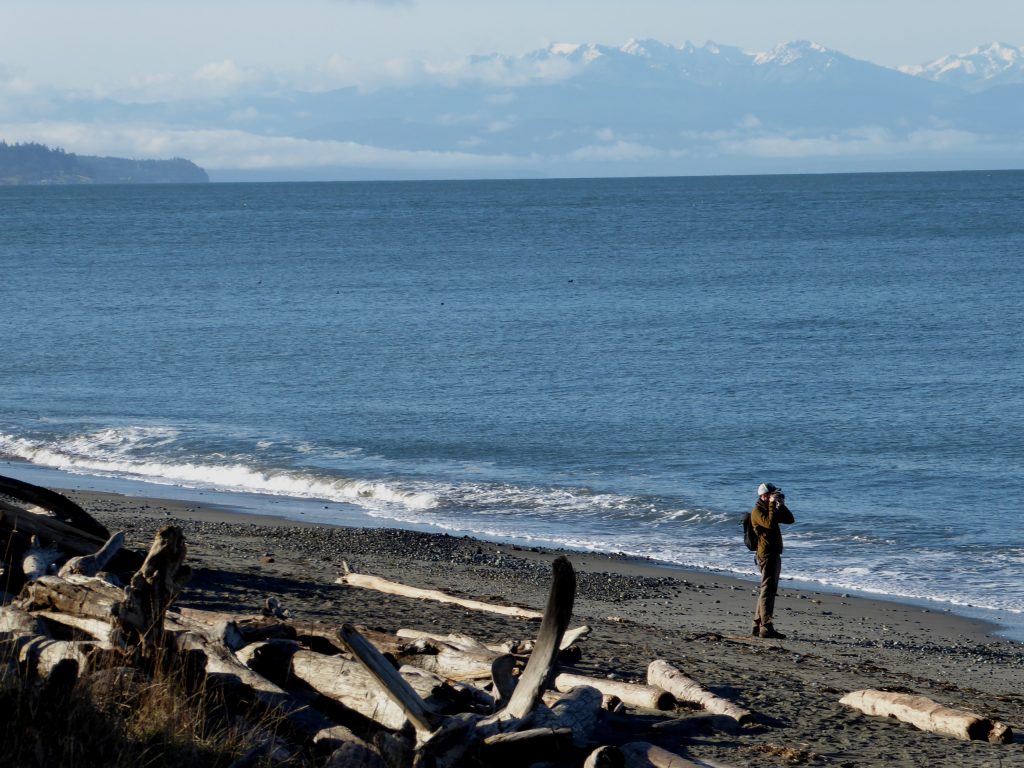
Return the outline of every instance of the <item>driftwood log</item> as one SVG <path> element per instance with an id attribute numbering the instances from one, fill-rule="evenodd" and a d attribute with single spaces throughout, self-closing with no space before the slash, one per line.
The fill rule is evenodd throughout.
<path id="1" fill-rule="evenodd" d="M 112 613 L 128 645 L 138 645 L 143 653 L 149 653 L 157 646 L 162 638 L 164 613 L 191 576 L 191 568 L 184 564 L 186 549 L 184 537 L 180 529 L 174 526 L 166 526 L 159 531 L 142 566 L 132 577 L 130 583 L 124 590 L 124 598 L 112 606 Z"/>
<path id="2" fill-rule="evenodd" d="M 566 728 L 571 729 L 573 742 L 576 746 L 582 748 L 587 746 L 598 727 L 602 712 L 602 693 L 589 685 L 581 685 L 573 688 L 548 708 L 539 706 L 531 713 L 530 724 L 535 727 L 547 727 L 555 729 Z"/>
<path id="3" fill-rule="evenodd" d="M 68 524 L 78 530 L 102 541 L 110 537 L 109 531 L 78 505 L 55 491 L 6 476 L 0 476 L 0 494 L 40 508 L 48 512 L 60 521 Z"/>
<path id="4" fill-rule="evenodd" d="M 449 643 L 454 646 L 468 650 L 485 650 L 500 654 L 526 655 L 532 652 L 535 643 L 534 639 L 505 641 L 497 644 L 486 645 L 462 633 L 450 633 L 446 635 L 401 627 L 396 633 L 398 637 L 410 639 L 422 639 Z M 585 625 L 566 631 L 560 644 L 560 650 L 564 651 L 590 634 L 591 628 Z"/>
<path id="5" fill-rule="evenodd" d="M 59 569 L 58 576 L 65 577 L 72 575 L 93 576 L 104 570 L 121 548 L 124 541 L 124 532 L 116 532 L 95 553 L 72 557 Z"/>
<path id="6" fill-rule="evenodd" d="M 624 704 L 629 706 L 663 711 L 672 709 L 675 704 L 675 696 L 664 689 L 653 685 L 643 685 L 608 679 L 590 677 L 568 673 L 559 673 L 554 679 L 554 687 L 560 691 L 567 692 L 578 686 L 592 686 L 606 696 L 613 696 Z"/>
<path id="7" fill-rule="evenodd" d="M 542 620 L 542 614 L 536 611 L 513 606 L 499 605 L 453 596 L 438 590 L 425 589 L 409 586 L 379 577 L 349 572 L 345 564 L 345 570 L 335 581 L 340 584 L 378 591 L 387 594 L 434 601 L 456 605 L 471 610 L 488 612 L 532 620 Z"/>
<path id="8" fill-rule="evenodd" d="M 47 547 L 43 546 L 38 536 L 32 535 L 30 545 L 22 560 L 22 571 L 27 581 L 32 583 L 47 573 L 52 565 L 64 555 L 54 544 Z"/>
<path id="9" fill-rule="evenodd" d="M 329 656 L 305 650 L 295 641 L 272 641 L 248 645 L 237 654 L 240 660 L 255 671 L 280 684 L 297 680 L 303 682 L 318 693 L 331 699 L 387 728 L 400 731 L 409 722 L 403 711 L 388 698 L 372 676 L 359 662 L 340 656 Z M 432 710 L 441 711 L 450 710 L 465 697 L 438 676 L 414 667 L 402 667 L 397 672 L 416 692 Z"/>
<path id="10" fill-rule="evenodd" d="M 726 715 L 742 725 L 753 721 L 754 717 L 751 712 L 733 703 L 706 690 L 666 660 L 656 660 L 650 663 L 647 676 L 649 684 L 667 691 L 678 700 L 700 705 L 705 711 L 715 714 Z"/>
<path id="11" fill-rule="evenodd" d="M 36 537 L 40 549 L 49 551 L 56 550 L 66 557 L 92 556 L 104 550 L 104 543 L 111 538 L 100 525 L 103 537 L 91 532 L 95 527 L 84 530 L 49 514 L 44 510 L 35 511 L 0 500 L 0 568 L 5 571 L 3 587 L 6 591 L 15 592 L 21 589 L 26 580 L 22 571 L 24 559 L 33 548 L 32 539 Z M 138 569 L 143 561 L 143 557 L 133 550 L 121 548 L 114 552 L 110 552 L 104 567 L 119 574 L 129 574 Z M 43 572 L 48 571 L 49 562 L 43 567 Z M 34 573 L 32 578 L 42 574 Z"/>
<path id="12" fill-rule="evenodd" d="M 731 768 L 727 765 L 716 761 L 690 759 L 679 755 L 652 744 L 643 742 L 634 742 L 623 745 L 620 749 L 623 759 L 624 768 Z"/>
<path id="13" fill-rule="evenodd" d="M 976 714 L 949 708 L 923 696 L 868 689 L 849 693 L 841 698 L 839 702 L 872 716 L 891 717 L 910 724 L 922 730 L 963 740 L 986 740 L 998 743 L 1010 743 L 1013 739 L 1012 730 L 1007 726 Z"/>
<path id="14" fill-rule="evenodd" d="M 116 604 L 124 599 L 124 590 L 100 578 L 73 576 L 66 578 L 51 575 L 40 578 L 25 587 L 13 604 L 18 608 L 30 612 L 49 611 L 65 616 L 109 622 Z"/>

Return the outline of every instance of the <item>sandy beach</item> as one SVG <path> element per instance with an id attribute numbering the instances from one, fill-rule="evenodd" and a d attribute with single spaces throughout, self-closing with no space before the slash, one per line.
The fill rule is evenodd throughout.
<path id="1" fill-rule="evenodd" d="M 537 626 L 528 622 L 335 584 L 342 560 L 359 572 L 478 599 L 542 609 L 550 582 L 550 560 L 566 553 L 579 575 L 573 625 L 588 624 L 594 631 L 581 645 L 582 659 L 576 666 L 585 673 L 641 682 L 650 660 L 669 659 L 712 690 L 755 712 L 758 721 L 736 733 L 711 733 L 674 745 L 691 757 L 744 766 L 784 765 L 875 766 L 1024 766 L 1024 646 L 992 635 L 994 627 L 937 609 L 792 589 L 784 581 L 778 600 L 776 626 L 789 636 L 780 642 L 749 637 L 755 584 L 720 575 L 680 570 L 618 556 L 546 551 L 457 537 L 395 530 L 328 527 L 192 504 L 68 490 L 70 496 L 112 530 L 125 530 L 129 546 L 146 549 L 156 529 L 171 523 L 184 529 L 195 576 L 178 600 L 179 604 L 240 613 L 257 613 L 267 597 L 274 596 L 295 617 L 337 624 L 349 622 L 389 631 L 404 627 L 437 632 L 461 631 L 488 642 L 533 637 Z M 1013 743 L 962 742 L 918 730 L 895 721 L 867 717 L 839 703 L 845 692 L 873 687 L 923 695 L 951 707 L 971 711 L 1009 724 L 1017 735 Z"/>

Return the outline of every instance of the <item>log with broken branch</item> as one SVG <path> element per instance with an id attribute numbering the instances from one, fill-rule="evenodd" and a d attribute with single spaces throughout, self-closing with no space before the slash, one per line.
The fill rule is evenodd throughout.
<path id="1" fill-rule="evenodd" d="M 680 670 L 666 660 L 654 660 L 648 667 L 648 683 L 669 692 L 678 700 L 700 705 L 707 712 L 724 715 L 734 719 L 738 724 L 743 725 L 753 721 L 754 717 L 751 712 L 722 697 L 718 696 L 703 688 L 698 682 L 687 676 Z"/>

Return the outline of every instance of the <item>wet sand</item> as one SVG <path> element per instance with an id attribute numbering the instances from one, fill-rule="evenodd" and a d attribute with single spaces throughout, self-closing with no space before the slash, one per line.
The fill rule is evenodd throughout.
<path id="1" fill-rule="evenodd" d="M 583 658 L 576 666 L 585 673 L 641 682 L 651 659 L 667 658 L 716 693 L 728 697 L 757 714 L 757 722 L 733 734 L 719 733 L 661 745 L 690 756 L 742 766 L 788 765 L 869 766 L 1024 766 L 1024 645 L 993 636 L 994 627 L 943 611 L 886 601 L 794 589 L 784 582 L 777 602 L 776 627 L 789 636 L 783 641 L 749 637 L 756 584 L 716 574 L 680 570 L 633 558 L 518 547 L 461 537 L 398 530 L 331 527 L 184 503 L 78 491 L 65 492 L 112 530 L 126 530 L 128 545 L 145 550 L 160 527 L 172 523 L 184 529 L 195 576 L 178 600 L 180 604 L 245 614 L 258 613 L 266 598 L 274 595 L 294 617 L 334 623 L 350 622 L 388 631 L 406 627 L 436 632 L 461 631 L 485 641 L 530 638 L 537 632 L 534 623 L 429 602 L 385 595 L 333 583 L 344 560 L 356 571 L 462 596 L 543 609 L 550 581 L 550 561 L 566 553 L 577 572 L 579 586 L 572 625 L 589 624 L 594 631 L 581 644 Z M 895 721 L 867 717 L 838 703 L 843 693 L 864 688 L 880 688 L 924 695 L 945 705 L 989 716 L 1013 727 L 1017 741 L 1006 745 L 959 741 L 920 731 Z"/>

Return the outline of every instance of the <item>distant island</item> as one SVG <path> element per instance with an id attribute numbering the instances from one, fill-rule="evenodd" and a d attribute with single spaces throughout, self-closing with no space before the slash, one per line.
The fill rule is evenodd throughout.
<path id="1" fill-rule="evenodd" d="M 208 183 L 209 179 L 205 171 L 190 161 L 179 158 L 167 160 L 138 160 L 110 157 L 87 156 L 68 153 L 59 148 L 53 149 L 39 143 L 8 144 L 0 140 L 0 186 L 23 185 L 129 184 L 192 183 Z"/>

